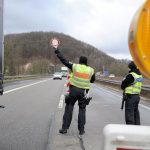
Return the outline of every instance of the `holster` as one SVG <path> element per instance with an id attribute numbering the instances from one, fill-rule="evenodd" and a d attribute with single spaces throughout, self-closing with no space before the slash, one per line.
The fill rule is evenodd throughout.
<path id="1" fill-rule="evenodd" d="M 66 94 L 65 97 L 65 103 L 67 104 L 71 103 L 70 102 L 69 94 Z"/>
<path id="2" fill-rule="evenodd" d="M 123 96 L 122 101 L 121 108 L 123 111 L 125 101 L 127 100 L 127 96 L 123 91 Z"/>
<path id="3" fill-rule="evenodd" d="M 82 100 L 79 101 L 79 106 L 83 108 L 87 107 L 85 106 L 89 104 L 91 99 L 93 98 L 91 97 L 85 97 L 85 95 L 82 99 Z"/>

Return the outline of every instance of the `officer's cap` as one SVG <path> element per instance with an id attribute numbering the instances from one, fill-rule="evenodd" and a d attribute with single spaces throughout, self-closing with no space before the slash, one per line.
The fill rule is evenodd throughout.
<path id="1" fill-rule="evenodd" d="M 136 69 L 137 67 L 133 61 L 132 61 L 128 64 L 128 68 L 132 69 Z"/>

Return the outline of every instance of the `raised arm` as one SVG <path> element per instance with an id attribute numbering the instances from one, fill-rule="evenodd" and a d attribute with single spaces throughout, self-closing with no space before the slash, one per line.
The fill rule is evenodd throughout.
<path id="1" fill-rule="evenodd" d="M 51 44 L 55 52 L 55 53 L 61 62 L 67 67 L 72 70 L 72 68 L 73 64 L 68 61 L 62 54 L 58 48 L 58 47 L 60 43 L 58 39 L 57 38 L 54 38 L 51 40 Z"/>

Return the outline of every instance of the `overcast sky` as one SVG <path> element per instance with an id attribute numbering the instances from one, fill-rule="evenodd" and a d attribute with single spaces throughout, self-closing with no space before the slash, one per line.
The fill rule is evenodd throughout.
<path id="1" fill-rule="evenodd" d="M 63 33 L 90 44 L 110 55 L 116 58 L 131 58 L 128 47 L 128 32 L 131 20 L 136 11 L 141 5 L 146 0 L 5 0 L 5 11 L 4 15 L 5 19 L 4 26 L 4 34 L 19 33 L 35 31 L 54 31 Z"/>

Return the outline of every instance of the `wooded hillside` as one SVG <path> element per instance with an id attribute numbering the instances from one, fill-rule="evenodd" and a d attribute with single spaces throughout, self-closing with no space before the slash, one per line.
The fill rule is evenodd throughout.
<path id="1" fill-rule="evenodd" d="M 5 38 L 5 47 L 4 45 L 5 52 L 4 50 L 5 58 L 5 67 L 4 71 L 5 75 L 9 75 L 32 74 L 38 74 L 47 73 L 48 71 L 48 66 L 51 65 L 62 65 L 58 59 L 55 55 L 53 50 L 50 45 L 49 42 L 52 37 L 57 37 L 60 39 L 61 43 L 60 48 L 62 52 L 67 59 L 72 62 L 78 62 L 79 58 L 81 55 L 89 57 L 88 58 L 88 64 L 93 67 L 97 71 L 102 71 L 104 67 L 105 68 L 108 69 L 110 73 L 113 73 L 120 76 L 124 75 L 127 73 L 127 69 L 126 60 L 117 60 L 107 55 L 103 52 L 92 46 L 88 44 L 73 38 L 62 33 L 52 32 L 33 32 L 29 33 L 16 34 L 6 35 Z"/>

